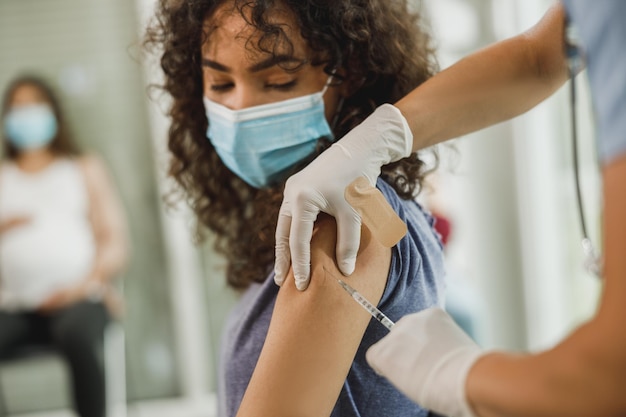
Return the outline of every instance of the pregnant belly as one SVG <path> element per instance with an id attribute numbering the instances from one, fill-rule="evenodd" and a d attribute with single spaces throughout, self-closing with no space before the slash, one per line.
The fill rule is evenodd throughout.
<path id="1" fill-rule="evenodd" d="M 67 287 L 85 278 L 90 271 L 93 263 L 95 252 L 95 244 L 88 224 L 79 222 L 48 222 L 38 221 L 5 234 L 0 242 L 0 277 L 2 277 L 2 290 L 18 298 L 41 298 L 59 289 Z"/>

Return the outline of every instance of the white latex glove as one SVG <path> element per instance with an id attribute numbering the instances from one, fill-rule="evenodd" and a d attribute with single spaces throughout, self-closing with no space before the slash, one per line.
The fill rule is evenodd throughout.
<path id="1" fill-rule="evenodd" d="M 476 417 L 466 399 L 465 388 L 466 379 L 470 369 L 483 352 L 457 325 L 447 313 L 439 308 L 431 308 L 426 310 L 403 317 L 395 324 L 390 333 L 369 349 L 366 354 L 367 361 L 378 373 L 391 381 L 400 391 L 425 408 L 449 417 Z"/>
<path id="2" fill-rule="evenodd" d="M 413 137 L 407 122 L 399 110 L 391 104 L 384 104 L 375 110 L 368 118 L 319 156 L 306 168 L 289 178 L 285 186 L 284 197 L 279 214 L 276 235 L 275 283 L 282 285 L 292 262 L 297 288 L 304 291 L 308 286 L 310 275 L 310 245 L 314 222 L 321 211 L 336 217 L 338 232 L 336 251 L 337 264 L 342 273 L 349 275 L 353 272 L 360 241 L 361 219 L 354 209 L 344 199 L 344 189 L 358 177 L 365 176 L 374 187 L 382 166 L 409 156 L 412 148 Z"/>

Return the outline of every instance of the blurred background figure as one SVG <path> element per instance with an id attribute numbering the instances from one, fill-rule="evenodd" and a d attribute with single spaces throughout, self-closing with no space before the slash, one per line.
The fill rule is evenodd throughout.
<path id="1" fill-rule="evenodd" d="M 165 211 L 162 197 L 172 190 L 164 180 L 168 158 L 161 124 L 152 124 L 153 107 L 148 105 L 148 87 L 139 57 L 144 28 L 139 26 L 139 1 L 118 0 L 101 2 L 78 0 L 1 0 L 0 8 L 0 96 L 18 73 L 35 73 L 51 85 L 62 105 L 65 122 L 71 127 L 72 137 L 79 148 L 96 154 L 105 164 L 123 205 L 132 255 L 120 277 L 126 307 L 122 320 L 107 327 L 107 337 L 123 326 L 123 343 L 114 343 L 105 363 L 107 389 L 113 390 L 108 410 L 118 417 L 124 392 L 128 415 L 193 417 L 203 415 L 211 407 L 214 388 L 214 351 L 212 342 L 221 331 L 222 318 L 227 312 L 226 301 L 233 297 L 227 291 L 214 254 L 207 249 L 193 247 L 188 217 L 178 210 Z M 71 375 L 59 355 L 39 355 L 28 360 L 0 362 L 0 394 L 5 399 L 8 414 L 26 417 L 75 417 L 71 402 Z M 124 368 L 126 378 L 110 378 L 109 366 Z M 0 141 L 0 155 L 4 152 Z"/>
<path id="2" fill-rule="evenodd" d="M 68 363 L 73 384 L 74 408 L 81 417 L 105 417 L 105 386 L 102 354 L 105 326 L 121 308 L 110 284 L 121 271 L 127 260 L 126 225 L 120 202 L 102 162 L 95 156 L 82 154 L 73 142 L 58 101 L 51 88 L 42 79 L 26 76 L 14 80 L 5 91 L 1 111 L 3 158 L 0 164 L 0 360 L 25 345 L 41 343 L 53 344 Z"/>

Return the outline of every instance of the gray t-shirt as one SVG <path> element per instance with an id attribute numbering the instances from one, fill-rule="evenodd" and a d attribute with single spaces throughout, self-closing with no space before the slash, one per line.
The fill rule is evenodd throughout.
<path id="1" fill-rule="evenodd" d="M 563 0 L 571 22 L 576 26 L 585 53 L 597 125 L 597 142 L 599 157 L 603 165 L 607 164 L 626 153 L 626 0 Z"/>
<path id="2" fill-rule="evenodd" d="M 444 272 L 442 248 L 439 237 L 433 228 L 434 220 L 414 201 L 401 200 L 387 183 L 380 179 L 376 184 L 398 215 L 408 225 L 408 233 L 392 250 L 392 257 L 386 287 L 378 307 L 394 321 L 407 314 L 433 306 L 443 306 Z M 218 407 L 219 417 L 231 417 L 235 416 L 258 359 L 265 340 L 278 290 L 271 273 L 264 283 L 252 285 L 243 295 L 229 317 L 223 334 L 218 386 Z M 428 415 L 428 411 L 416 405 L 398 391 L 385 379 L 377 375 L 367 363 L 365 357 L 366 350 L 389 332 L 380 324 L 372 319 L 366 330 L 336 404 L 330 417 L 378 417 L 383 416 L 406 417 L 424 417 Z"/>

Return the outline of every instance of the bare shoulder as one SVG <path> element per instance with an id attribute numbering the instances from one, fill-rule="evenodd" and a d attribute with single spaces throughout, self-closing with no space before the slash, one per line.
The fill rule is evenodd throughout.
<path id="1" fill-rule="evenodd" d="M 356 265 L 355 272 L 349 277 L 343 276 L 336 263 L 335 254 L 337 239 L 337 227 L 334 218 L 322 213 L 316 223 L 313 238 L 311 244 L 311 285 L 313 289 L 324 284 L 322 280 L 330 276 L 354 283 L 360 292 L 372 298 L 371 302 L 377 302 L 382 294 L 387 278 L 391 257 L 391 250 L 378 242 L 366 227 L 362 228 L 361 240 Z"/>
<path id="2" fill-rule="evenodd" d="M 110 186 L 109 172 L 102 158 L 94 154 L 86 154 L 77 158 L 77 162 L 85 178 L 86 183 L 90 189 L 97 189 Z"/>
<path id="3" fill-rule="evenodd" d="M 91 153 L 90 154 L 80 155 L 76 160 L 79 165 L 85 174 L 90 175 L 100 175 L 106 172 L 106 168 L 102 158 L 95 154 Z"/>

